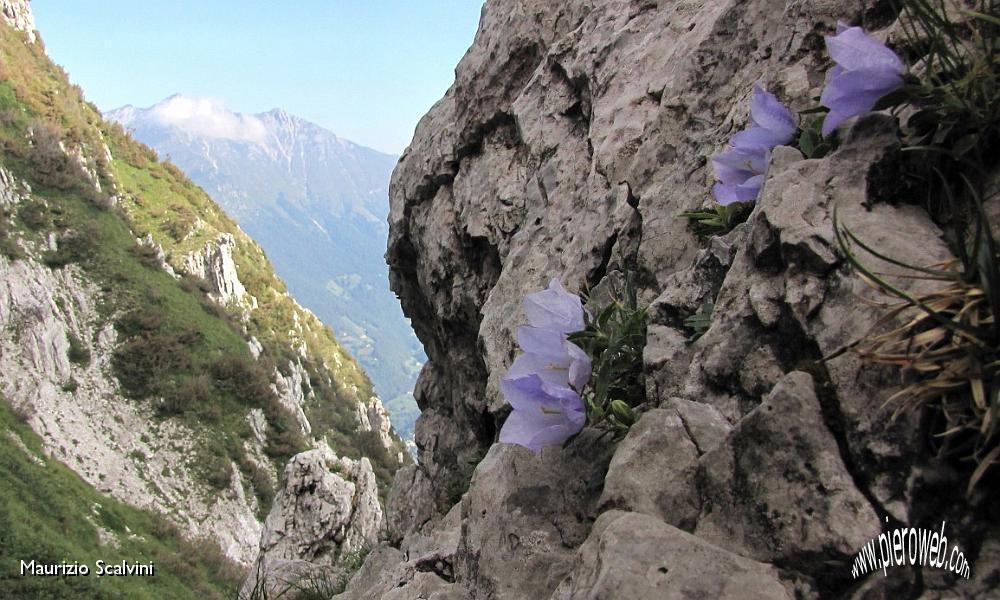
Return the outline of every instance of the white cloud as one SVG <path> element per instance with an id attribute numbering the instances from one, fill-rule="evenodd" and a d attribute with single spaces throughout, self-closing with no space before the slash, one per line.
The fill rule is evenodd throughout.
<path id="1" fill-rule="evenodd" d="M 147 115 L 163 125 L 171 125 L 200 136 L 236 140 L 246 140 L 262 143 L 267 135 L 267 130 L 263 123 L 255 116 L 232 112 L 227 109 L 223 100 L 211 98 L 194 98 L 176 95 L 169 98 L 152 107 Z"/>

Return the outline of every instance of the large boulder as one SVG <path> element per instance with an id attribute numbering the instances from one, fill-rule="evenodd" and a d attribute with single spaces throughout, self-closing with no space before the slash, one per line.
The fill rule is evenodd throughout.
<path id="1" fill-rule="evenodd" d="M 245 596 L 255 589 L 266 589 L 272 594 L 284 593 L 306 578 L 320 578 L 334 585 L 350 575 L 346 566 L 358 561 L 376 546 L 384 525 L 384 517 L 379 503 L 375 476 L 368 458 L 353 460 L 336 456 L 328 446 L 321 446 L 294 456 L 285 467 L 283 486 L 278 492 L 265 522 L 256 562 L 243 587 Z"/>
<path id="2" fill-rule="evenodd" d="M 598 519 L 587 542 L 581 547 L 577 566 L 552 596 L 552 600 L 597 600 L 605 598 L 627 598 L 631 600 L 684 600 L 689 598 L 790 600 L 795 597 L 792 587 L 784 587 L 776 568 L 726 551 L 649 516 L 617 511 L 607 511 Z"/>

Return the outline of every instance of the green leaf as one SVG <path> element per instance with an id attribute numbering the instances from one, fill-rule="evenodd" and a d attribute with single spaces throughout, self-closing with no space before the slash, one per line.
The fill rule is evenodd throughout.
<path id="1" fill-rule="evenodd" d="M 822 158 L 828 154 L 832 149 L 832 145 L 828 143 L 824 142 L 816 146 L 811 157 L 817 159 Z"/>
<path id="2" fill-rule="evenodd" d="M 997 16 L 991 15 L 976 11 L 964 9 L 960 9 L 960 13 L 964 15 L 973 17 L 987 22 L 1000 27 L 1000 20 Z"/>
<path id="3" fill-rule="evenodd" d="M 806 158 L 812 158 L 816 144 L 815 138 L 815 134 L 811 129 L 806 129 L 801 132 L 798 143 L 799 150 L 801 151 Z"/>
<path id="4" fill-rule="evenodd" d="M 706 301 L 694 314 L 686 318 L 683 322 L 684 325 L 693 331 L 687 341 L 692 342 L 698 339 L 702 335 L 711 327 L 712 319 L 712 314 L 714 310 L 714 304 L 710 301 Z"/>
<path id="5" fill-rule="evenodd" d="M 824 114 L 830 111 L 828 107 L 822 106 L 818 106 L 799 111 L 798 114 L 803 115 Z M 817 100 L 819 98 L 814 98 Z"/>
<path id="6" fill-rule="evenodd" d="M 903 88 L 899 88 L 883 96 L 877 101 L 872 110 L 874 111 L 878 111 L 890 109 L 906 103 L 910 100 L 910 94 Z"/>

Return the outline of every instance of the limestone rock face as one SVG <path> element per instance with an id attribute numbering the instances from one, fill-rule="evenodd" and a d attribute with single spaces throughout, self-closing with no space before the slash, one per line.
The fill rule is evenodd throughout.
<path id="1" fill-rule="evenodd" d="M 849 561 L 857 540 L 875 538 L 881 531 L 878 517 L 866 499 L 856 488 L 840 457 L 835 439 L 825 426 L 810 375 L 793 371 L 781 379 L 763 403 L 742 419 L 727 442 L 706 455 L 701 462 L 701 512 L 694 533 L 703 539 L 730 550 L 759 560 L 782 563 L 806 556 L 825 556 L 829 560 Z"/>
<path id="2" fill-rule="evenodd" d="M 230 234 L 224 233 L 208 243 L 200 250 L 185 257 L 184 264 L 186 272 L 206 280 L 211 287 L 210 296 L 221 304 L 226 305 L 232 303 L 245 304 L 251 308 L 256 308 L 257 300 L 249 295 L 239 278 L 233 258 L 233 251 L 236 245 L 236 239 Z"/>
<path id="3" fill-rule="evenodd" d="M 863 364 L 849 352 L 823 361 L 876 326 L 881 312 L 858 298 L 877 296 L 848 266 L 834 238 L 833 217 L 888 255 L 922 266 L 951 258 L 941 232 L 919 206 L 884 202 L 899 158 L 896 122 L 886 114 L 863 117 L 842 128 L 840 149 L 825 158 L 805 160 L 795 148 L 776 148 L 760 195 L 746 223 L 726 235 L 701 241 L 677 214 L 709 205 L 713 175 L 709 161 L 747 121 L 748 99 L 755 82 L 769 89 L 794 112 L 811 107 L 830 65 L 822 47 L 841 18 L 879 22 L 865 7 L 834 2 L 577 0 L 554 3 L 487 0 L 473 45 L 457 67 L 454 85 L 421 121 L 392 178 L 389 245 L 390 280 L 428 353 L 415 394 L 423 412 L 416 426 L 419 465 L 399 471 L 389 498 L 390 545 L 348 585 L 347 597 L 413 597 L 455 593 L 478 599 L 738 597 L 914 597 L 951 590 L 996 594 L 996 579 L 960 585 L 925 574 L 926 588 L 901 568 L 883 584 L 851 578 L 852 557 L 872 536 L 897 525 L 927 526 L 940 513 L 962 522 L 961 545 L 984 550 L 976 565 L 987 574 L 996 569 L 985 506 L 970 504 L 947 479 L 930 475 L 922 463 L 920 425 L 912 414 L 893 420 L 881 402 L 899 388 L 897 373 Z M 626 268 L 636 274 L 641 304 L 648 307 L 648 336 L 642 364 L 647 396 L 638 423 L 621 443 L 592 440 L 588 431 L 566 446 L 535 454 L 494 445 L 508 411 L 497 384 L 515 357 L 522 298 L 558 276 L 570 291 L 602 290 Z M 455 528 L 446 518 L 460 507 L 459 541 L 446 569 L 417 570 L 406 551 Z M 710 328 L 693 343 L 683 321 L 709 301 L 715 306 Z M 891 267 L 873 258 L 869 264 L 877 272 Z M 912 292 L 927 282 L 903 281 Z"/>
<path id="4" fill-rule="evenodd" d="M 261 536 L 257 562 L 244 587 L 248 592 L 261 581 L 273 593 L 279 593 L 300 578 L 321 569 L 324 577 L 337 578 L 341 564 L 375 547 L 384 524 L 384 517 L 379 503 L 375 476 L 368 458 L 357 460 L 337 457 L 327 445 L 321 444 L 317 448 L 298 454 L 290 460 L 285 469 L 283 486 L 276 495 Z"/>
<path id="5" fill-rule="evenodd" d="M 573 565 L 575 550 L 586 538 L 590 524 L 584 516 L 594 513 L 595 487 L 599 486 L 610 454 L 604 444 L 588 433 L 578 438 L 572 456 L 567 456 L 557 448 L 546 449 L 538 456 L 519 446 L 502 444 L 493 446 L 477 468 L 468 491 L 462 500 L 463 525 L 454 567 L 466 589 L 474 589 L 482 597 L 544 597 L 555 589 Z"/>
<path id="6" fill-rule="evenodd" d="M 35 28 L 33 14 L 30 8 L 29 0 L 0 0 L 0 14 L 6 23 L 18 30 L 26 32 L 30 42 L 33 44 L 36 40 Z"/>
<path id="7" fill-rule="evenodd" d="M 288 410 L 290 414 L 294 415 L 302 433 L 308 435 L 311 431 L 311 426 L 305 413 L 304 408 L 306 400 L 314 395 L 309 382 L 309 376 L 305 369 L 299 361 L 294 362 L 290 361 L 287 364 L 287 375 L 276 369 L 271 387 L 283 407 Z"/>
<path id="8" fill-rule="evenodd" d="M 709 405 L 674 399 L 672 405 L 664 409 L 654 409 L 643 415 L 619 445 L 609 466 L 601 499 L 602 507 L 626 509 L 662 518 L 665 522 L 681 528 L 691 528 L 697 520 L 701 505 L 697 490 L 698 459 L 710 448 L 710 441 L 693 433 L 704 429 L 718 442 L 724 439 L 730 428 L 728 423 Z"/>
<path id="9" fill-rule="evenodd" d="M 385 542 L 376 548 L 350 580 L 346 591 L 334 598 L 338 600 L 366 600 L 372 598 L 407 600 L 411 598 L 424 598 L 438 600 L 463 600 L 468 597 L 465 590 L 454 581 L 454 563 L 461 534 L 462 509 L 459 503 L 439 523 L 432 535 L 415 535 L 408 537 L 407 544 L 397 548 Z"/>
<path id="10" fill-rule="evenodd" d="M 161 269 L 162 269 L 172 276 L 177 278 L 177 275 L 175 271 L 168 261 L 165 253 L 162 247 L 156 243 L 151 234 L 148 234 L 144 237 L 136 239 L 137 244 L 150 248 L 155 254 L 156 259 Z"/>
<path id="11" fill-rule="evenodd" d="M 373 396 L 367 405 L 359 403 L 356 410 L 356 416 L 360 429 L 364 431 L 374 431 L 378 436 L 380 441 L 384 447 L 390 450 L 394 447 L 393 440 L 391 436 L 392 427 L 388 413 L 379 397 Z"/>

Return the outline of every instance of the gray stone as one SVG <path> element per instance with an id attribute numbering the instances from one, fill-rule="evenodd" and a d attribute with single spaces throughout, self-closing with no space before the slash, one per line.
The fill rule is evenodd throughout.
<path id="1" fill-rule="evenodd" d="M 538 456 L 519 446 L 504 444 L 494 445 L 475 471 L 469 490 L 462 501 L 462 532 L 455 558 L 455 576 L 474 597 L 503 599 L 546 598 L 573 567 L 575 550 L 588 536 L 597 497 L 609 456 L 605 444 L 591 431 L 581 435 L 565 449 L 557 447 L 543 449 Z"/>
<path id="2" fill-rule="evenodd" d="M 374 473 L 367 457 L 357 461 L 338 457 L 324 444 L 315 449 L 295 455 L 285 468 L 283 485 L 276 495 L 262 533 L 255 567 L 244 584 L 245 593 L 263 584 L 271 593 L 278 593 L 304 576 L 319 572 L 328 577 L 343 576 L 342 565 L 376 546 L 384 524 Z"/>
<path id="3" fill-rule="evenodd" d="M 418 533 L 408 536 L 406 546 L 400 550 L 387 545 L 379 546 L 368 558 L 358 572 L 351 578 L 343 595 L 336 597 L 341 600 L 366 600 L 370 598 L 404 599 L 415 598 L 436 598 L 440 600 L 456 600 L 466 597 L 460 585 L 455 583 L 454 563 L 461 532 L 461 505 L 457 504 L 441 522 L 431 535 L 425 536 Z"/>
<path id="4" fill-rule="evenodd" d="M 846 569 L 851 556 L 866 542 L 880 533 L 880 519 L 866 499 L 856 488 L 841 459 L 836 441 L 825 425 L 811 377 L 807 373 L 793 372 L 783 378 L 762 404 L 737 425 L 727 443 L 706 454 L 702 460 L 702 512 L 694 534 L 712 543 L 757 560 L 793 564 L 798 560 L 818 560 L 833 568 Z"/>
<path id="5" fill-rule="evenodd" d="M 273 371 L 272 378 L 273 382 L 270 387 L 281 405 L 290 414 L 294 416 L 302 434 L 307 435 L 311 433 L 311 426 L 304 410 L 306 401 L 314 396 L 309 379 L 309 375 L 299 360 L 287 362 L 287 376 L 278 367 Z"/>
<path id="6" fill-rule="evenodd" d="M 459 586 L 444 579 L 427 566 L 403 562 L 403 555 L 397 550 L 389 546 L 381 546 L 371 554 L 362 567 L 351 579 L 345 592 L 335 596 L 333 600 L 367 600 L 377 598 L 384 600 L 463 600 L 468 597 L 460 591 Z"/>
<path id="7" fill-rule="evenodd" d="M 675 411 L 681 419 L 688 436 L 694 444 L 699 456 L 711 451 L 720 445 L 730 433 L 732 427 L 722 414 L 712 406 L 704 403 L 690 401 L 680 398 L 671 398 L 667 403 L 666 407 Z"/>
<path id="8" fill-rule="evenodd" d="M 233 251 L 236 246 L 236 239 L 232 234 L 224 233 L 206 243 L 203 248 L 184 257 L 184 272 L 203 279 L 211 286 L 210 296 L 222 305 L 237 304 L 253 309 L 257 306 L 257 299 L 248 294 L 239 277 L 233 257 Z"/>
<path id="9" fill-rule="evenodd" d="M 612 511 L 600 515 L 587 542 L 580 548 L 579 561 L 574 570 L 552 595 L 552 600 L 595 600 L 615 598 L 634 600 L 685 600 L 693 598 L 732 599 L 756 598 L 763 599 L 791 599 L 796 597 L 783 585 L 776 568 L 731 553 L 651 517 L 635 513 Z"/>
<path id="10" fill-rule="evenodd" d="M 25 32 L 29 41 L 33 44 L 36 40 L 36 36 L 33 15 L 29 4 L 29 0 L 2 0 L 0 3 L 0 15 L 7 24 L 15 29 Z"/>
<path id="11" fill-rule="evenodd" d="M 387 516 L 389 540 L 395 544 L 399 543 L 407 533 L 418 531 L 438 515 L 437 507 L 434 501 L 434 493 L 429 479 L 419 465 L 406 465 L 396 472 L 387 500 Z"/>
<path id="12" fill-rule="evenodd" d="M 692 530 L 701 509 L 695 482 L 699 449 L 692 439 L 683 420 L 676 410 L 656 409 L 643 414 L 618 446 L 609 466 L 600 502 L 603 509 L 613 508 L 638 512 L 658 517 L 666 522 L 682 529 Z"/>
<path id="13" fill-rule="evenodd" d="M 927 567 L 922 568 L 924 591 L 919 600 L 972 599 L 997 597 L 1000 575 L 1000 532 L 995 527 L 985 535 L 985 540 L 975 559 L 968 553 L 969 547 L 964 542 L 961 532 L 953 531 L 949 538 L 948 561 L 953 558 L 952 554 L 956 546 L 970 564 L 968 578 L 951 573 L 946 570 Z M 957 563 L 958 554 L 953 555 Z"/>

